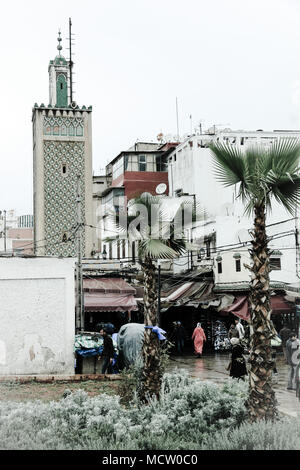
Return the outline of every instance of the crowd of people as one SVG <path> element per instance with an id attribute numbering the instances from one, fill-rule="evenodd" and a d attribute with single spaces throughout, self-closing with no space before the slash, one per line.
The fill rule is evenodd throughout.
<path id="1" fill-rule="evenodd" d="M 285 362 L 289 365 L 287 390 L 295 390 L 300 400 L 300 343 L 296 333 L 285 324 L 278 334 L 271 320 L 271 327 L 273 334 L 271 340 L 273 368 L 272 372 L 275 380 L 278 373 L 276 359 L 278 347 L 282 347 Z M 228 337 L 231 344 L 231 356 L 230 361 L 227 367 L 230 377 L 240 379 L 245 379 L 248 374 L 248 363 L 250 351 L 250 328 L 248 323 L 243 324 L 239 318 L 236 318 L 229 328 Z M 180 321 L 173 323 L 173 331 L 169 339 L 174 342 L 178 354 L 182 355 L 187 335 Z M 195 355 L 199 358 L 202 357 L 204 343 L 207 339 L 201 323 L 197 323 L 191 338 L 193 341 Z"/>
<path id="2" fill-rule="evenodd" d="M 285 324 L 278 334 L 271 320 L 271 326 L 273 333 L 271 340 L 273 367 L 272 371 L 275 377 L 278 375 L 276 363 L 276 356 L 277 348 L 281 345 L 285 361 L 289 366 L 287 389 L 296 391 L 296 395 L 300 400 L 300 342 L 295 331 L 291 331 Z M 230 376 L 234 378 L 243 379 L 247 376 L 247 357 L 249 353 L 249 344 L 250 336 L 246 335 L 243 326 L 237 318 L 235 321 L 235 325 L 231 325 L 229 332 L 229 335 L 232 346 L 231 360 L 228 366 L 228 370 L 230 371 Z"/>
<path id="3" fill-rule="evenodd" d="M 169 337 L 169 342 L 174 342 L 176 350 L 179 355 L 183 354 L 185 343 L 187 336 L 186 332 L 180 321 L 178 321 L 173 323 L 173 330 Z M 202 357 L 203 345 L 206 340 L 206 336 L 204 331 L 201 325 L 201 323 L 197 323 L 197 325 L 194 330 L 191 338 L 193 341 L 194 347 L 194 351 L 197 357 Z"/>
<path id="4" fill-rule="evenodd" d="M 276 363 L 276 351 L 279 346 L 282 347 L 284 358 L 289 367 L 287 390 L 295 390 L 300 400 L 300 342 L 295 331 L 294 332 L 285 324 L 278 334 L 272 322 L 271 326 L 273 333 L 271 340 L 273 367 L 272 371 L 275 377 L 278 373 Z M 240 379 L 245 379 L 248 373 L 248 369 L 247 365 L 250 352 L 250 329 L 248 324 L 243 325 L 238 317 L 230 327 L 228 333 L 228 337 L 231 344 L 231 356 L 230 361 L 227 367 L 230 377 Z M 112 338 L 107 328 L 101 328 L 100 333 L 103 338 L 103 350 L 99 359 L 103 359 L 102 370 L 102 374 L 114 372 L 114 361 L 115 353 Z M 173 330 L 169 338 L 175 344 L 176 352 L 180 355 L 184 353 L 185 342 L 187 337 L 186 332 L 180 321 L 173 322 Z M 197 358 L 201 358 L 203 353 L 203 347 L 206 340 L 205 332 L 200 323 L 197 323 L 191 337 L 194 348 L 194 353 Z"/>

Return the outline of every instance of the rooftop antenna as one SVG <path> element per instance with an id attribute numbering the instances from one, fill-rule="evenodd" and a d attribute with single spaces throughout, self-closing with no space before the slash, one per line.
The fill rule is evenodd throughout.
<path id="1" fill-rule="evenodd" d="M 190 134 L 193 135 L 192 126 L 192 115 L 191 113 L 189 117 L 190 119 Z"/>
<path id="2" fill-rule="evenodd" d="M 71 18 L 69 18 L 69 39 L 68 37 L 69 43 L 69 59 L 70 79 L 70 102 L 72 105 L 73 99 L 73 66 L 74 64 L 72 60 L 72 54 L 73 56 L 72 49 L 72 45 L 74 45 L 74 43 L 72 43 L 72 36 L 74 35 L 72 32 L 72 25 Z"/>

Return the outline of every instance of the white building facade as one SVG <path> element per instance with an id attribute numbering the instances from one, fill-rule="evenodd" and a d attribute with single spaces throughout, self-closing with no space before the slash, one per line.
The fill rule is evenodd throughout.
<path id="1" fill-rule="evenodd" d="M 289 137 L 300 138 L 300 132 L 281 131 L 265 132 L 261 131 L 251 132 L 225 130 L 210 134 L 194 135 L 189 137 L 175 149 L 169 157 L 169 187 L 171 196 L 191 195 L 207 211 L 203 220 L 199 220 L 190 235 L 198 243 L 201 248 L 196 257 L 204 262 L 210 260 L 213 265 L 216 284 L 243 281 L 249 281 L 250 275 L 244 264 L 250 264 L 249 245 L 251 238 L 250 231 L 253 227 L 253 218 L 244 216 L 244 207 L 237 195 L 237 187 L 225 187 L 216 179 L 211 152 L 208 146 L 210 142 L 219 142 L 237 146 L 242 150 L 254 145 L 269 146 L 279 139 Z M 271 255 L 272 270 L 270 276 L 272 281 L 295 284 L 300 280 L 298 245 L 298 226 L 297 211 L 292 215 L 274 201 L 272 213 L 267 214 L 267 234 L 272 238 L 269 245 L 274 251 Z M 222 258 L 218 263 L 216 257 Z"/>

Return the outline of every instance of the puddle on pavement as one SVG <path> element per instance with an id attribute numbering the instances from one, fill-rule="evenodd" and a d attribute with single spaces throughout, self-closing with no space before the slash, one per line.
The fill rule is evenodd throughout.
<path id="1" fill-rule="evenodd" d="M 223 354 L 217 354 L 203 355 L 200 359 L 192 355 L 185 355 L 181 356 L 177 355 L 172 356 L 166 371 L 170 372 L 176 369 L 183 369 L 187 371 L 191 377 L 207 381 L 211 381 L 217 383 L 221 383 L 224 381 L 229 379 L 229 373 L 226 369 L 230 359 L 230 353 L 225 353 Z M 276 362 L 278 373 L 278 375 L 273 377 L 273 384 L 277 399 L 279 403 L 279 409 L 290 416 L 300 416 L 300 402 L 296 395 L 295 391 L 286 390 L 289 367 L 285 362 L 283 356 L 277 355 Z"/>

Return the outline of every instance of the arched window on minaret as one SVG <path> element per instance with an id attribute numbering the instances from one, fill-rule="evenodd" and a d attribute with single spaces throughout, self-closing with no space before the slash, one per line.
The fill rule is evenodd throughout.
<path id="1" fill-rule="evenodd" d="M 57 107 L 67 107 L 68 103 L 68 98 L 67 81 L 66 77 L 64 74 L 60 74 L 57 76 L 56 87 L 56 103 Z"/>

